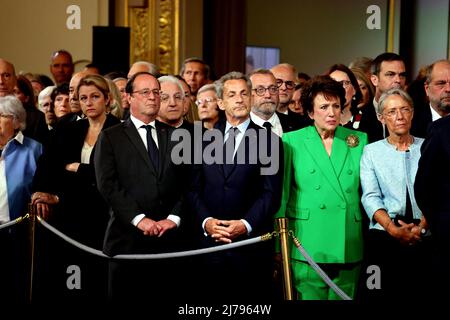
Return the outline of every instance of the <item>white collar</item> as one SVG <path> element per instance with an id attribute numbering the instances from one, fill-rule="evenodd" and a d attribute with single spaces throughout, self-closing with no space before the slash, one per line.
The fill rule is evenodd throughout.
<path id="1" fill-rule="evenodd" d="M 272 124 L 272 127 L 275 127 L 279 122 L 279 118 L 275 112 L 268 120 L 265 120 L 260 117 L 252 111 L 251 110 L 250 116 L 252 121 L 259 126 L 262 127 L 265 122 L 268 122 Z"/>
<path id="2" fill-rule="evenodd" d="M 156 128 L 156 120 L 153 120 L 153 121 L 149 123 L 145 123 L 137 118 L 130 114 L 130 119 L 132 123 L 133 123 L 136 128 L 137 129 L 138 129 L 145 125 L 150 125 L 154 128 Z"/>
<path id="3" fill-rule="evenodd" d="M 250 116 L 249 118 L 237 126 L 236 126 L 241 134 L 245 132 L 247 128 L 250 123 Z M 235 126 L 232 126 L 227 120 L 224 134 L 227 134 L 230 128 Z"/>
<path id="4" fill-rule="evenodd" d="M 431 110 L 432 120 L 433 122 L 441 118 L 442 118 L 440 114 L 431 106 L 431 102 L 429 106 Z"/>

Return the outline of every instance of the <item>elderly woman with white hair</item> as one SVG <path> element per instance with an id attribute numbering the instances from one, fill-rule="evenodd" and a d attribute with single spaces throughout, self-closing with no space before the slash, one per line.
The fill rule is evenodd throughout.
<path id="1" fill-rule="evenodd" d="M 409 299 L 417 299 L 420 293 L 426 292 L 423 287 L 425 283 L 427 255 L 426 242 L 423 241 L 427 231 L 427 223 L 421 211 L 417 205 L 413 187 L 420 157 L 420 149 L 423 139 L 412 136 L 410 130 L 414 113 L 413 102 L 407 93 L 400 89 L 391 89 L 383 94 L 380 98 L 377 112 L 381 121 L 387 128 L 390 134 L 387 138 L 370 144 L 365 147 L 361 160 L 360 171 L 362 190 L 362 203 L 370 221 L 368 237 L 367 256 L 369 265 L 375 265 L 380 268 L 383 281 L 380 290 L 369 290 L 368 294 L 371 299 L 381 298 L 387 301 Z"/>
<path id="2" fill-rule="evenodd" d="M 21 103 L 15 96 L 0 97 L 0 225 L 13 220 L 25 214 L 31 197 L 31 185 L 37 161 L 42 152 L 42 147 L 40 143 L 21 134 L 26 125 L 26 112 Z M 26 293 L 25 258 L 27 238 L 25 225 L 18 225 L 11 228 L 2 230 L 0 234 L 0 250 L 2 257 L 0 265 L 0 273 L 3 277 L 0 286 L 0 300 L 4 304 L 10 302 L 25 302 Z"/>
<path id="3" fill-rule="evenodd" d="M 42 152 L 42 145 L 38 142 L 30 138 L 24 136 L 21 132 L 25 129 L 26 123 L 26 113 L 20 101 L 16 98 L 12 96 L 0 97 L 0 224 L 15 219 L 25 213 L 27 208 L 27 204 L 31 197 L 31 185 L 37 162 Z"/>

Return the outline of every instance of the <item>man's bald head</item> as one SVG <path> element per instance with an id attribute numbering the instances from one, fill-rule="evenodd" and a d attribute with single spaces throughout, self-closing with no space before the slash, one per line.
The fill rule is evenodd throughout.
<path id="1" fill-rule="evenodd" d="M 16 78 L 14 65 L 8 61 L 4 59 L 0 58 L 0 97 L 4 96 L 11 95 L 14 93 L 14 88 L 16 84 L 17 80 Z"/>

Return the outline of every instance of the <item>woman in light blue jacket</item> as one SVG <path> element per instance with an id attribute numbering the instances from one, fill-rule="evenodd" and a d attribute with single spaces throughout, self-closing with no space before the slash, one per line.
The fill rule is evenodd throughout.
<path id="1" fill-rule="evenodd" d="M 389 134 L 387 138 L 370 144 L 365 147 L 361 161 L 360 172 L 363 193 L 362 203 L 370 221 L 367 248 L 367 256 L 368 264 L 379 267 L 381 283 L 376 283 L 376 277 L 372 277 L 373 283 L 367 283 L 372 290 L 368 290 L 370 298 L 401 299 L 416 295 L 418 287 L 425 281 L 416 279 L 423 273 L 425 256 L 423 239 L 427 232 L 427 223 L 416 203 L 413 186 L 420 156 L 420 149 L 423 139 L 414 137 L 409 134 L 414 111 L 413 103 L 408 94 L 400 89 L 392 89 L 382 95 L 379 102 L 378 116 L 381 122 L 387 127 Z"/>
<path id="2" fill-rule="evenodd" d="M 26 112 L 19 100 L 13 96 L 0 97 L 0 225 L 13 220 L 25 214 L 31 197 L 31 186 L 36 167 L 37 161 L 42 152 L 42 147 L 40 143 L 24 136 L 21 131 L 25 129 L 26 117 Z M 28 251 L 28 227 L 26 223 L 22 223 L 0 231 L 0 251 L 1 255 L 0 272 L 2 278 L 0 288 L 0 300 L 4 306 L 11 302 L 18 303 L 26 303 L 26 266 Z"/>

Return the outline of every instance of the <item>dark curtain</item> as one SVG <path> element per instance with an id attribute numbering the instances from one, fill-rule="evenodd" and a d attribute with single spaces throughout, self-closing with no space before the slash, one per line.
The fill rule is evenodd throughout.
<path id="1" fill-rule="evenodd" d="M 203 59 L 210 65 L 212 70 L 211 79 L 215 80 L 219 78 L 223 75 L 231 71 L 236 71 L 245 72 L 245 56 L 246 34 L 246 16 L 247 4 L 246 0 L 204 0 L 204 16 Z"/>

